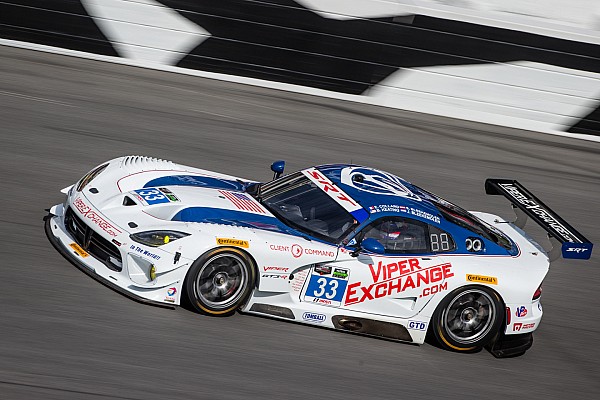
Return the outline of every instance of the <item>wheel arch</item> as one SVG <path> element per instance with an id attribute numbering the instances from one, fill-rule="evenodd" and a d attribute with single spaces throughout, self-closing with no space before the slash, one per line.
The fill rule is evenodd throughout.
<path id="1" fill-rule="evenodd" d="M 182 301 L 184 298 L 188 306 L 191 301 L 191 297 L 188 291 L 188 282 L 192 273 L 195 273 L 194 268 L 195 264 L 200 261 L 204 257 L 209 258 L 213 255 L 223 252 L 229 252 L 240 255 L 246 260 L 250 261 L 250 267 L 254 272 L 253 282 L 247 298 L 242 303 L 247 302 L 249 296 L 251 296 L 252 291 L 257 287 L 260 275 L 259 273 L 258 264 L 255 258 L 246 250 L 238 247 L 223 245 L 205 249 L 205 251 L 198 255 L 186 272 L 182 285 Z M 229 311 L 221 313 L 224 315 L 228 315 Z M 212 315 L 222 314 L 220 313 L 216 313 Z"/>
<path id="2" fill-rule="evenodd" d="M 454 351 L 467 352 L 477 351 L 487 344 L 494 341 L 498 334 L 503 333 L 506 323 L 506 303 L 503 297 L 499 291 L 489 285 L 475 284 L 468 284 L 456 287 L 443 296 L 436 306 L 432 314 L 427 331 L 427 337 L 435 337 L 439 341 L 444 342 L 439 344 Z M 452 299 L 457 297 L 461 292 L 470 290 L 482 290 L 485 292 L 491 292 L 496 298 L 499 305 L 497 312 L 500 320 L 496 332 L 489 333 L 489 337 L 485 339 L 487 343 L 475 345 L 467 348 L 461 348 L 456 346 L 448 341 L 441 332 L 437 333 L 433 331 L 440 328 L 437 322 L 437 318 L 442 309 L 445 308 Z M 484 336 L 488 336 L 487 332 Z"/>

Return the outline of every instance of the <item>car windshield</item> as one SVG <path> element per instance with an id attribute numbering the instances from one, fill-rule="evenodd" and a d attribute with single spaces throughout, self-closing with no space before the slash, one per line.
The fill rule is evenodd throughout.
<path id="1" fill-rule="evenodd" d="M 474 215 L 454 204 L 434 194 L 415 186 L 416 191 L 418 195 L 427 199 L 433 203 L 443 216 L 447 220 L 471 231 L 509 250 L 512 248 L 512 243 L 502 232 L 478 218 Z"/>
<path id="2" fill-rule="evenodd" d="M 249 188 L 249 192 L 274 215 L 284 223 L 298 230 L 328 242 L 338 243 L 341 238 L 357 224 L 354 217 L 300 172 L 288 176 L 262 185 L 258 188 Z"/>

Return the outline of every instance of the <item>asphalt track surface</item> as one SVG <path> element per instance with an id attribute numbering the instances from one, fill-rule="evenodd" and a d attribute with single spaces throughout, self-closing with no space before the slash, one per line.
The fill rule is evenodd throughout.
<path id="1" fill-rule="evenodd" d="M 453 399 L 464 398 L 577 399 L 596 398 L 600 392 L 600 308 L 598 251 L 590 262 L 560 260 L 553 265 L 543 287 L 544 317 L 532 348 L 524 357 L 496 360 L 487 351 L 466 355 L 443 351 L 431 345 L 415 346 L 239 314 L 229 318 L 206 318 L 185 309 L 169 310 L 136 303 L 89 278 L 60 256 L 47 241 L 43 229 L 44 209 L 63 200 L 60 190 L 106 159 L 129 154 L 149 155 L 245 177 L 268 181 L 271 161 L 285 158 L 288 172 L 319 163 L 352 162 L 386 169 L 468 208 L 510 216 L 509 204 L 501 197 L 484 195 L 483 181 L 489 176 L 516 178 L 596 244 L 600 244 L 600 143 L 590 142 L 361 105 L 229 83 L 17 49 L 0 46 L 0 166 L 2 194 L 0 242 L 0 399 L 310 399 Z"/>

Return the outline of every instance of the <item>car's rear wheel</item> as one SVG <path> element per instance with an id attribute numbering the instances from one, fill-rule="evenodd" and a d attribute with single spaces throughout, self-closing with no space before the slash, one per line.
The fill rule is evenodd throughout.
<path id="1" fill-rule="evenodd" d="M 439 344 L 445 349 L 463 352 L 476 352 L 492 340 L 499 331 L 503 320 L 503 304 L 498 294 L 489 288 L 481 286 L 467 286 L 455 290 L 446 296 L 436 310 L 432 318 L 432 327 L 433 333 Z"/>
<path id="2" fill-rule="evenodd" d="M 208 252 L 195 261 L 189 271 L 185 282 L 186 294 L 192 306 L 199 312 L 211 315 L 225 316 L 234 313 L 237 308 L 245 302 L 255 284 L 256 276 L 254 264 L 251 258 L 244 252 L 234 248 L 219 248 Z"/>

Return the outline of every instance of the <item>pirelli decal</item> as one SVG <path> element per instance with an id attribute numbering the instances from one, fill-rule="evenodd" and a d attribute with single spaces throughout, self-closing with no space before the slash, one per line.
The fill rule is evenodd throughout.
<path id="1" fill-rule="evenodd" d="M 489 284 L 496 285 L 498 284 L 498 278 L 496 277 L 479 275 L 467 274 L 465 279 L 469 282 L 473 282 Z"/>
<path id="2" fill-rule="evenodd" d="M 249 242 L 245 240 L 236 239 L 232 238 L 216 238 L 216 241 L 218 245 L 229 246 L 233 246 L 245 248 L 249 248 Z"/>

